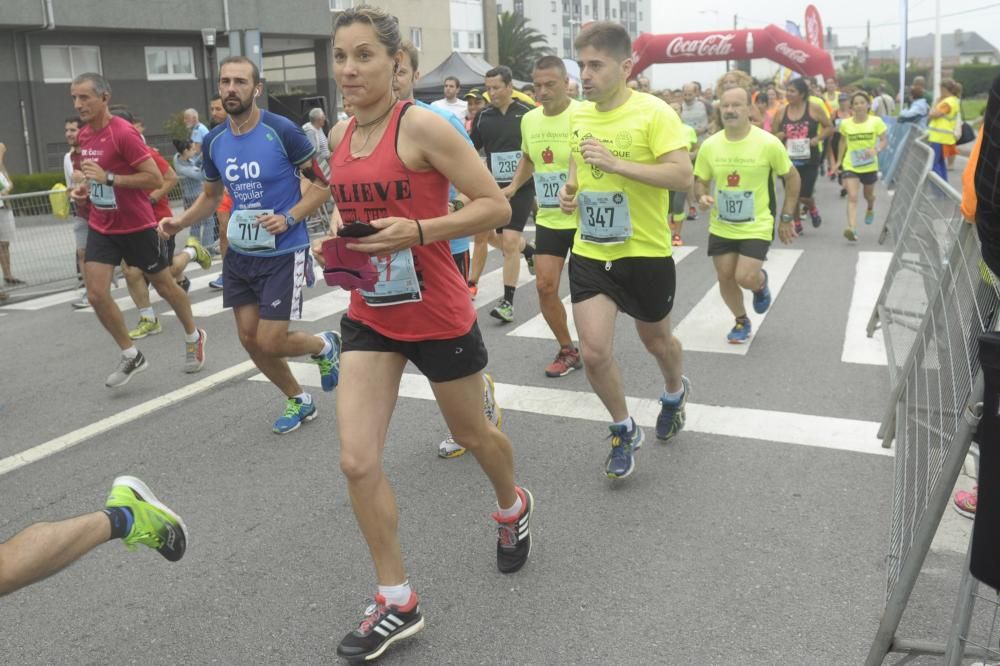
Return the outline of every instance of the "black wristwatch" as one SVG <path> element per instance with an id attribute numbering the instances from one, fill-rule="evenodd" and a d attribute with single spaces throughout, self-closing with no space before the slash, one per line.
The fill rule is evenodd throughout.
<path id="1" fill-rule="evenodd" d="M 459 199 L 454 199 L 450 201 L 450 202 L 453 207 L 455 211 L 461 210 L 465 204 Z"/>
<path id="2" fill-rule="evenodd" d="M 114 185 L 115 174 L 111 173 L 106 173 L 106 185 L 111 186 L 113 187 Z"/>

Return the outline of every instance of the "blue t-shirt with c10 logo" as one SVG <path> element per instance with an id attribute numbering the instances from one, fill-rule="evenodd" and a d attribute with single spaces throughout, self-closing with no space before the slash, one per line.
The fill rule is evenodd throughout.
<path id="1" fill-rule="evenodd" d="M 221 180 L 233 199 L 233 209 L 273 211 L 284 216 L 301 198 L 298 165 L 310 162 L 316 150 L 300 127 L 282 116 L 261 109 L 259 123 L 247 134 L 234 136 L 227 121 L 210 130 L 203 143 L 205 181 L 213 182 Z M 289 253 L 308 247 L 309 241 L 306 225 L 300 221 L 289 230 L 274 237 L 274 248 L 249 252 L 233 247 L 234 251 L 255 256 L 271 256 Z"/>

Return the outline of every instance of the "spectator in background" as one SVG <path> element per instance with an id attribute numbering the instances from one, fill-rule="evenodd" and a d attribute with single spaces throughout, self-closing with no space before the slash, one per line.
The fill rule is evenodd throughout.
<path id="1" fill-rule="evenodd" d="M 192 141 L 188 140 L 174 140 L 173 144 L 177 152 L 173 158 L 173 168 L 179 178 L 184 208 L 190 208 L 203 190 L 204 176 L 200 162 L 194 153 Z M 206 218 L 190 226 L 189 235 L 197 240 L 207 249 L 215 243 L 215 220 L 211 218 Z"/>
<path id="2" fill-rule="evenodd" d="M 712 107 L 699 97 L 698 84 L 694 82 L 688 82 L 682 88 L 682 99 L 680 116 L 683 123 L 694 129 L 698 139 L 699 144 L 707 137 L 709 130 L 709 122 L 711 115 Z"/>
<path id="3" fill-rule="evenodd" d="M 890 95 L 886 92 L 884 88 L 880 86 L 874 86 L 871 92 L 872 100 L 872 112 L 884 120 L 889 117 L 895 115 L 895 102 Z"/>
<path id="4" fill-rule="evenodd" d="M 946 78 L 941 81 L 940 90 L 940 97 L 928 114 L 929 120 L 927 141 L 934 150 L 934 162 L 933 169 L 944 181 L 948 180 L 945 150 L 945 146 L 956 144 L 955 130 L 960 110 L 957 96 L 960 91 L 954 79 Z"/>
<path id="5" fill-rule="evenodd" d="M 225 122 L 227 115 L 222 104 L 221 96 L 217 94 L 210 100 L 210 119 L 211 127 L 213 128 L 219 124 Z"/>
<path id="6" fill-rule="evenodd" d="M 329 148 L 327 135 L 325 129 L 326 119 L 325 112 L 319 107 L 312 108 L 308 115 L 308 122 L 302 125 L 302 129 L 316 150 L 316 159 L 323 161 L 329 160 L 331 154 Z M 190 207 L 186 205 L 185 208 Z"/>
<path id="7" fill-rule="evenodd" d="M 13 211 L 0 199 L 0 269 L 4 273 L 4 284 L 13 286 L 25 284 L 23 280 L 14 277 L 11 271 L 10 254 L 10 245 L 13 241 L 15 236 L 15 224 Z M 6 169 L 4 162 L 6 148 L 5 144 L 0 143 L 0 197 L 10 194 L 13 188 L 12 181 Z"/>
<path id="8" fill-rule="evenodd" d="M 448 76 L 444 82 L 444 98 L 434 101 L 431 105 L 449 110 L 461 120 L 465 121 L 467 117 L 467 106 L 466 102 L 458 97 L 461 84 L 458 78 L 453 76 Z"/>
<path id="9" fill-rule="evenodd" d="M 477 87 L 467 92 L 464 98 L 467 104 L 467 117 L 465 121 L 465 125 L 467 132 L 471 132 L 471 126 L 479 112 L 487 105 L 481 92 Z"/>
<path id="10" fill-rule="evenodd" d="M 952 171 L 958 152 L 957 143 L 953 145 L 944 145 L 943 150 L 946 162 L 947 169 Z M 961 112 L 962 85 L 956 81 L 955 84 L 955 95 L 958 100 L 958 105 L 959 111 L 956 120 L 956 141 L 960 131 L 963 119 Z"/>
<path id="11" fill-rule="evenodd" d="M 86 308 L 90 305 L 86 295 L 86 285 L 84 267 L 85 251 L 89 229 L 88 220 L 90 209 L 89 200 L 80 200 L 75 202 L 75 207 L 73 219 L 73 230 L 76 247 L 76 262 L 80 282 L 83 292 L 78 300 L 72 302 L 73 307 L 79 309 Z M 81 170 L 81 157 L 77 139 L 81 124 L 81 120 L 77 117 L 70 117 L 65 120 L 64 127 L 64 134 L 69 150 L 64 157 L 63 164 L 66 187 L 71 190 L 83 183 L 85 179 Z"/>
<path id="12" fill-rule="evenodd" d="M 184 125 L 191 131 L 190 138 L 193 145 L 193 149 L 196 155 L 200 155 L 203 141 L 208 132 L 208 128 L 199 121 L 199 113 L 193 108 L 188 108 L 184 113 Z"/>
<path id="13" fill-rule="evenodd" d="M 650 93 L 651 91 L 650 80 L 646 77 L 640 74 L 636 79 L 638 86 L 638 91 L 643 92 Z"/>
<path id="14" fill-rule="evenodd" d="M 534 85 L 531 83 L 527 83 L 522 87 L 521 92 L 530 97 L 537 103 Z"/>
<path id="15" fill-rule="evenodd" d="M 910 89 L 910 103 L 907 109 L 902 110 L 897 118 L 897 122 L 902 123 L 914 123 L 923 129 L 926 125 L 930 108 L 924 92 L 922 81 L 923 77 L 916 77 Z"/>
<path id="16" fill-rule="evenodd" d="M 579 99 L 580 94 L 579 89 L 579 83 L 576 79 L 570 78 L 567 90 L 569 96 L 573 99 Z"/>

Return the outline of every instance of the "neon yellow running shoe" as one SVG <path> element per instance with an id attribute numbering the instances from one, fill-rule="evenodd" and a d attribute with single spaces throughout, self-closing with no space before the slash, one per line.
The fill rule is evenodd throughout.
<path id="1" fill-rule="evenodd" d="M 134 340 L 141 339 L 151 335 L 156 335 L 162 332 L 162 327 L 158 319 L 150 319 L 145 317 L 141 317 L 136 327 L 128 332 L 129 337 Z"/>
<path id="2" fill-rule="evenodd" d="M 206 270 L 210 268 L 212 264 L 212 258 L 210 254 L 198 240 L 192 236 L 188 236 L 186 243 L 186 247 L 189 247 L 195 250 L 196 255 L 195 260 L 202 268 Z"/>
<path id="3" fill-rule="evenodd" d="M 134 521 L 130 532 L 123 539 L 127 548 L 134 552 L 139 543 L 156 550 L 168 560 L 173 562 L 181 559 L 186 551 L 187 539 L 187 531 L 182 519 L 165 505 L 160 502 L 145 483 L 135 477 L 122 476 L 115 478 L 105 507 L 127 507 L 132 513 Z"/>

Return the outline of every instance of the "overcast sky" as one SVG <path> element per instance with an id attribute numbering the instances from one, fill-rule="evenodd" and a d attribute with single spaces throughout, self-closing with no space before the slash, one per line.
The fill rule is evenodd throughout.
<path id="1" fill-rule="evenodd" d="M 652 0 L 652 32 L 657 34 L 681 32 L 698 32 L 732 26 L 735 13 L 740 28 L 762 27 L 770 23 L 783 27 L 786 20 L 795 21 L 804 30 L 804 12 L 809 3 L 792 0 L 769 0 L 759 3 L 750 3 L 745 0 L 707 0 L 695 3 L 686 3 L 669 0 Z M 841 45 L 860 45 L 865 41 L 865 21 L 871 20 L 871 49 L 897 48 L 901 40 L 899 0 L 819 0 L 815 2 L 825 29 L 831 26 Z M 941 0 L 941 24 L 943 34 L 960 29 L 967 32 L 975 31 L 995 46 L 1000 47 L 1000 2 L 988 0 Z M 657 65 L 648 69 L 654 88 L 678 87 L 687 80 L 713 81 L 724 72 L 724 62 L 684 65 Z M 909 37 L 934 32 L 935 0 L 909 0 Z M 766 61 L 753 61 L 753 76 L 765 76 L 773 72 L 778 66 Z"/>

